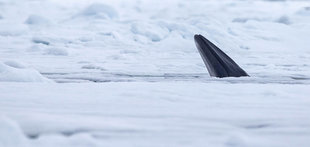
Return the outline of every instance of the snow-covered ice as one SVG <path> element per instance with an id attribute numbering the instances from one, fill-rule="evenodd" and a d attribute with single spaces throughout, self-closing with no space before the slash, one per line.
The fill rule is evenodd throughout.
<path id="1" fill-rule="evenodd" d="M 26 143 L 35 146 L 72 146 L 76 145 L 87 146 L 121 146 L 231 146 L 309 146 L 310 114 L 309 107 L 310 103 L 308 87 L 300 85 L 271 84 L 267 86 L 260 84 L 216 84 L 189 82 L 178 82 L 156 83 L 138 82 L 132 83 L 128 82 L 93 84 L 89 83 L 77 84 L 31 84 L 20 84 L 8 83 L 0 85 L 1 111 L 12 120 L 6 120 L 2 121 L 15 133 L 10 133 L 16 140 L 21 141 L 25 140 L 19 132 L 23 131 L 27 138 Z M 5 127 L 0 132 L 7 133 L 12 132 Z M 10 123 L 13 120 L 19 123 L 19 127 Z"/>
<path id="2" fill-rule="evenodd" d="M 217 146 L 231 147 L 256 146 L 289 147 L 293 146 L 304 147 L 310 146 L 310 55 L 310 1 L 285 0 L 281 1 L 267 0 L 262 1 L 242 0 L 228 0 L 224 1 L 208 0 L 171 0 L 167 1 L 143 0 L 0 0 L 0 147 L 69 146 L 157 146 Z M 252 77 L 218 79 L 210 78 L 193 41 L 194 34 L 202 34 L 231 56 Z"/>
<path id="3" fill-rule="evenodd" d="M 25 67 L 21 64 L 17 62 L 13 61 L 8 61 L 4 63 L 0 63 L 0 82 L 52 82 L 52 80 L 50 80 L 43 76 L 37 71 L 33 69 L 29 69 Z"/>

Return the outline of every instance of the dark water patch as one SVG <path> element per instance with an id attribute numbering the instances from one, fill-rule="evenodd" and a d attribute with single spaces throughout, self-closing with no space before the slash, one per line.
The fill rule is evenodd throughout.
<path id="1" fill-rule="evenodd" d="M 292 79 L 297 80 L 310 80 L 310 78 L 306 77 L 291 77 Z"/>
<path id="2" fill-rule="evenodd" d="M 33 39 L 32 42 L 38 44 L 50 45 L 50 42 L 40 39 Z"/>
<path id="3" fill-rule="evenodd" d="M 279 18 L 274 22 L 281 23 L 287 25 L 293 24 L 292 23 L 289 17 L 287 16 L 282 16 Z"/>
<path id="4" fill-rule="evenodd" d="M 61 135 L 69 137 L 77 134 L 85 133 L 89 133 L 90 131 L 91 130 L 83 129 L 77 129 L 73 130 L 69 130 L 60 132 L 60 134 L 63 134 Z"/>
<path id="5" fill-rule="evenodd" d="M 74 130 L 60 131 L 59 133 L 55 132 L 53 133 L 49 132 L 43 133 L 27 134 L 26 135 L 28 138 L 34 140 L 40 138 L 40 136 L 51 134 L 59 134 L 63 136 L 69 137 L 75 135 L 75 134 L 86 133 L 90 132 L 89 130 L 85 129 L 78 129 Z"/>
<path id="6" fill-rule="evenodd" d="M 112 136 L 120 136 L 118 135 L 126 136 L 130 136 L 135 133 L 140 133 L 145 132 L 141 130 L 129 129 L 98 129 L 100 130 L 86 129 L 81 128 L 79 129 L 68 130 L 56 132 L 45 132 L 33 134 L 28 134 L 26 135 L 28 139 L 34 140 L 38 139 L 42 136 L 47 135 L 59 135 L 65 137 L 70 137 L 75 135 L 87 133 L 88 134 L 95 138 L 101 138 L 99 139 L 109 138 Z"/>
<path id="7" fill-rule="evenodd" d="M 30 139 L 38 139 L 40 135 L 38 134 L 27 134 L 26 136 Z"/>
<path id="8" fill-rule="evenodd" d="M 243 127 L 246 129 L 261 129 L 266 128 L 272 126 L 269 124 L 257 124 L 253 125 L 249 125 Z"/>

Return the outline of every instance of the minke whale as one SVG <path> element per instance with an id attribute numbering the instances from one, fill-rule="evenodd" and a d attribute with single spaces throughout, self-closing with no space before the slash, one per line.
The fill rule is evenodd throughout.
<path id="1" fill-rule="evenodd" d="M 195 35 L 194 37 L 195 43 L 204 62 L 211 77 L 216 77 L 220 78 L 229 77 L 235 77 L 250 76 L 241 68 L 227 55 L 220 49 L 211 42 L 201 35 Z"/>

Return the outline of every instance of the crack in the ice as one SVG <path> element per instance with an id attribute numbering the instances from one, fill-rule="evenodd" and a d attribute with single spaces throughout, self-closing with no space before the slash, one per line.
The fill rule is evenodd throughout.
<path id="1" fill-rule="evenodd" d="M 255 75 L 251 76 L 253 77 L 239 78 L 210 78 L 207 74 L 201 73 L 192 73 L 184 74 L 174 73 L 152 74 L 135 74 L 119 73 L 97 72 L 77 72 L 73 73 L 41 73 L 51 79 L 59 83 L 68 83 L 91 82 L 99 83 L 114 82 L 135 82 L 140 81 L 151 82 L 174 81 L 187 81 L 191 80 L 192 81 L 208 83 L 213 82 L 221 82 L 234 84 L 239 83 L 249 83 L 268 84 L 272 83 L 279 84 L 310 84 L 310 77 L 302 75 L 284 76 L 277 76 Z"/>

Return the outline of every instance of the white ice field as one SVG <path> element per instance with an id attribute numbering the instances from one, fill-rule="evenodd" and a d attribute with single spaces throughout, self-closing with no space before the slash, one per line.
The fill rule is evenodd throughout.
<path id="1" fill-rule="evenodd" d="M 155 0 L 0 0 L 0 147 L 310 147 L 310 1 L 276 0 L 265 1 L 251 0 Z M 195 46 L 193 35 L 202 34 L 233 58 L 252 77 L 232 78 L 211 78 Z"/>

